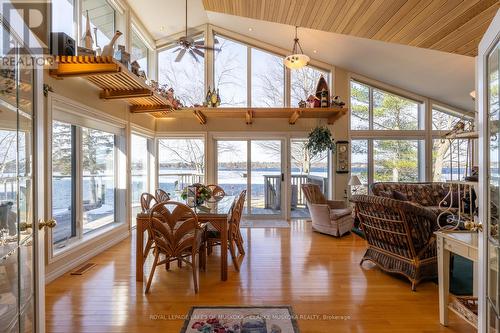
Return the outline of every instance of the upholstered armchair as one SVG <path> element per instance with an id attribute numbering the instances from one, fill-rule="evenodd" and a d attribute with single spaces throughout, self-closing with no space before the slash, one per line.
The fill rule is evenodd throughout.
<path id="1" fill-rule="evenodd" d="M 336 236 L 341 236 L 349 232 L 353 226 L 353 219 L 351 214 L 351 210 L 344 201 L 326 200 L 326 199 L 317 184 L 302 184 L 301 188 L 306 198 L 307 204 L 311 217 L 313 230 L 318 232 Z"/>

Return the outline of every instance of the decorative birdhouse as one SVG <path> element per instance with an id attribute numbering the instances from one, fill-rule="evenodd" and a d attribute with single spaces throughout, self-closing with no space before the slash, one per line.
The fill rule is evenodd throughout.
<path id="1" fill-rule="evenodd" d="M 307 103 L 307 107 L 310 108 L 319 107 L 320 105 L 320 100 L 316 96 L 311 94 L 307 99 L 306 101 Z"/>

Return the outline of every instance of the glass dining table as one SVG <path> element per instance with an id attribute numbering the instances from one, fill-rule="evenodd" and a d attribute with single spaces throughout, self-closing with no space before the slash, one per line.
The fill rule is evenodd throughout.
<path id="1" fill-rule="evenodd" d="M 230 209 L 236 197 L 234 196 L 225 196 L 221 199 L 213 202 L 209 201 L 205 202 L 201 205 L 192 208 L 197 215 L 200 223 L 209 223 L 221 233 L 221 280 L 226 282 L 228 273 L 227 253 L 228 249 L 228 225 L 227 220 Z M 144 277 L 144 262 L 146 259 L 144 248 L 144 234 L 147 230 L 149 226 L 149 212 L 140 212 L 136 218 L 137 222 L 136 237 L 136 281 L 143 281 Z M 186 203 L 186 201 L 175 195 L 170 200 L 182 203 Z"/>

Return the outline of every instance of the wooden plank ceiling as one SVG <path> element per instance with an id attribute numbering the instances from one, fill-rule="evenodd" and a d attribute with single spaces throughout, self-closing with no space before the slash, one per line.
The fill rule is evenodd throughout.
<path id="1" fill-rule="evenodd" d="M 402 44 L 471 56 L 477 55 L 477 47 L 483 35 L 500 6 L 498 0 L 321 0 L 202 0 L 206 10 L 216 12 L 262 20 L 366 38 Z"/>

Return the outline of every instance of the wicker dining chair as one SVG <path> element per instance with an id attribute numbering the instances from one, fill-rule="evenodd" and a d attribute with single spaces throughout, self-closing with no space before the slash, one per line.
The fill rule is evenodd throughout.
<path id="1" fill-rule="evenodd" d="M 148 213 L 149 214 L 150 209 L 155 205 L 157 204 L 157 199 L 152 194 L 148 193 L 142 193 L 140 199 L 141 208 L 141 212 L 144 214 Z M 146 259 L 153 245 L 153 242 L 152 237 L 148 229 L 148 238 L 145 246 L 144 255 L 144 260 Z"/>
<path id="2" fill-rule="evenodd" d="M 189 207 L 182 203 L 171 201 L 157 203 L 150 211 L 149 218 L 150 222 L 148 227 L 149 231 L 153 238 L 154 245 L 153 249 L 154 257 L 153 263 L 146 287 L 145 293 L 149 292 L 152 280 L 157 266 L 165 264 L 168 270 L 168 264 L 172 261 L 182 260 L 192 267 L 195 293 L 198 293 L 199 278 L 198 269 L 206 269 L 206 246 L 203 240 L 204 234 L 207 226 L 199 224 L 197 214 Z M 164 260 L 160 260 L 160 255 L 164 256 Z M 191 262 L 186 258 L 191 257 Z"/>
<path id="3" fill-rule="evenodd" d="M 235 270 L 239 272 L 240 266 L 239 261 L 239 257 L 244 256 L 245 254 L 243 243 L 243 238 L 240 229 L 240 223 L 246 196 L 246 190 L 243 190 L 232 204 L 228 216 L 228 245 Z M 221 244 L 221 231 L 209 223 L 207 233 L 207 245 L 209 255 L 212 251 L 212 247 Z M 239 252 L 237 256 L 236 250 Z"/>
<path id="4" fill-rule="evenodd" d="M 211 197 L 208 201 L 214 202 L 219 200 L 223 198 L 226 194 L 224 190 L 221 186 L 215 184 L 211 184 L 206 186 L 211 192 Z"/>
<path id="5" fill-rule="evenodd" d="M 155 196 L 158 202 L 170 201 L 170 197 L 169 194 L 162 189 L 158 188 L 155 192 Z"/>
<path id="6" fill-rule="evenodd" d="M 373 262 L 383 270 L 388 272 L 401 274 L 408 278 L 412 285 L 412 290 L 415 291 L 418 283 L 423 280 L 437 278 L 437 254 L 434 230 L 436 216 L 432 211 L 412 203 L 382 197 L 363 195 L 354 195 L 351 200 L 356 206 L 356 211 L 361 223 L 361 227 L 365 232 L 368 248 L 360 263 L 369 260 Z"/>

